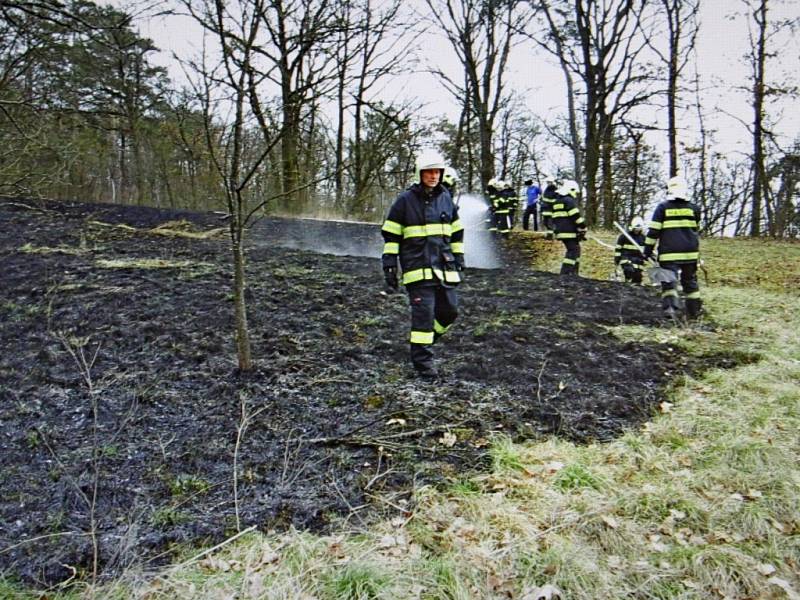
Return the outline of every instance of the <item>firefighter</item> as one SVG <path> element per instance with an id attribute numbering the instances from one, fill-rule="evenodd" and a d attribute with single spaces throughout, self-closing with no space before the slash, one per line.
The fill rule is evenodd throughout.
<path id="1" fill-rule="evenodd" d="M 442 184 L 449 192 L 454 201 L 457 205 L 458 191 L 458 185 L 460 181 L 457 170 L 452 167 L 446 167 L 442 180 Z"/>
<path id="2" fill-rule="evenodd" d="M 699 256 L 699 227 L 701 216 L 699 207 L 688 201 L 687 183 L 681 176 L 669 178 L 667 186 L 667 199 L 659 204 L 654 211 L 645 242 L 645 260 L 651 260 L 657 248 L 658 264 L 676 274 L 675 280 L 661 283 L 662 290 L 661 301 L 665 316 L 673 318 L 680 309 L 680 303 L 677 282 L 679 277 L 684 294 L 686 315 L 691 319 L 697 318 L 701 313 L 702 305 L 697 277 L 697 271 Z"/>
<path id="3" fill-rule="evenodd" d="M 464 267 L 464 231 L 459 219 L 458 210 L 450 194 L 440 182 L 446 166 L 439 152 L 428 150 L 420 152 L 416 160 L 416 182 L 398 196 L 390 208 L 382 229 L 384 244 L 382 262 L 385 280 L 389 288 L 398 289 L 398 256 L 402 275 L 402 282 L 409 296 L 411 310 L 410 355 L 412 364 L 420 377 L 434 380 L 438 375 L 434 365 L 432 346 L 439 337 L 444 334 L 457 318 L 458 310 L 456 287 L 461 280 Z"/>
<path id="4" fill-rule="evenodd" d="M 614 263 L 622 268 L 626 282 L 642 285 L 643 276 L 643 267 L 644 259 L 641 251 L 645 247 L 644 220 L 638 216 L 632 219 L 628 230 L 628 234 L 632 240 L 638 244 L 637 248 L 624 234 L 620 234 L 616 243 L 614 257 Z"/>
<path id="5" fill-rule="evenodd" d="M 542 223 L 548 239 L 553 239 L 552 216 L 552 205 L 558 198 L 558 189 L 555 177 L 549 176 L 545 176 L 545 184 L 541 199 L 542 205 L 541 209 Z"/>
<path id="6" fill-rule="evenodd" d="M 497 195 L 495 215 L 497 222 L 497 230 L 503 234 L 508 235 L 513 228 L 513 222 L 516 210 L 516 206 L 518 199 L 516 194 L 510 181 L 504 180 L 498 182 L 498 187 L 499 191 Z"/>
<path id="7" fill-rule="evenodd" d="M 576 205 L 576 200 L 580 190 L 577 182 L 570 180 L 565 180 L 558 192 L 558 198 L 552 205 L 551 221 L 555 239 L 560 240 L 565 246 L 565 252 L 560 271 L 561 275 L 578 275 L 579 271 L 581 250 L 580 242 L 586 239 L 586 225 Z"/>

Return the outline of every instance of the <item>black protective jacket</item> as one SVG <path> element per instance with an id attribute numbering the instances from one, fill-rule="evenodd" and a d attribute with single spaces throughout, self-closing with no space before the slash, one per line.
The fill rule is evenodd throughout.
<path id="1" fill-rule="evenodd" d="M 559 196 L 555 184 L 552 183 L 547 185 L 542 193 L 542 208 L 541 208 L 543 223 L 546 229 L 552 230 L 552 206 Z"/>
<path id="2" fill-rule="evenodd" d="M 645 243 L 645 250 L 647 255 L 652 254 L 657 243 L 659 262 L 687 263 L 697 261 L 699 257 L 699 225 L 701 218 L 700 208 L 686 200 L 680 199 L 662 201 L 656 208 L 653 214 Z"/>
<path id="3" fill-rule="evenodd" d="M 552 217 L 551 215 L 552 228 L 555 233 L 555 238 L 560 240 L 569 239 L 584 238 L 586 231 L 586 226 L 584 220 L 579 211 L 573 198 L 568 195 L 564 195 L 555 200 L 552 205 Z"/>
<path id="4" fill-rule="evenodd" d="M 397 266 L 398 256 L 403 273 L 402 281 L 403 285 L 434 284 L 457 285 L 461 280 L 460 272 L 464 266 L 464 231 L 458 215 L 458 210 L 446 188 L 440 184 L 428 192 L 421 184 L 414 184 L 399 195 L 392 205 L 382 227 L 384 242 L 382 262 L 384 268 Z"/>
<path id="5" fill-rule="evenodd" d="M 642 253 L 645 247 L 645 236 L 642 232 L 637 233 L 628 229 L 628 235 L 638 244 L 638 248 L 632 244 L 630 240 L 623 234 L 620 234 L 617 240 L 615 248 L 614 259 L 615 264 L 624 264 L 630 262 L 637 264 L 641 264 L 644 259 Z"/>

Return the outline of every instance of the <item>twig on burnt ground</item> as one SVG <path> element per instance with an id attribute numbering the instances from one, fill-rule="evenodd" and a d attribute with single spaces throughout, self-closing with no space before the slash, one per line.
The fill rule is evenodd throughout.
<path id="1" fill-rule="evenodd" d="M 99 391 L 95 386 L 92 371 L 100 350 L 101 344 L 97 344 L 91 358 L 87 358 L 84 349 L 89 343 L 89 338 L 81 339 L 69 339 L 62 333 L 58 333 L 57 338 L 68 352 L 77 366 L 91 402 L 92 416 L 92 447 L 91 452 L 92 470 L 91 497 L 87 496 L 75 481 L 72 482 L 89 508 L 89 533 L 92 545 L 92 584 L 96 582 L 99 572 L 99 546 L 97 532 L 97 517 L 96 513 L 100 473 L 100 451 L 98 431 L 99 421 Z M 51 452 L 56 457 L 52 447 L 48 446 Z"/>
<path id="2" fill-rule="evenodd" d="M 334 478 L 329 478 L 329 488 L 333 489 L 336 494 L 348 508 L 348 514 L 345 518 L 345 521 L 349 521 L 350 517 L 357 517 L 362 527 L 367 525 L 359 512 L 369 508 L 369 504 L 361 504 L 357 506 L 353 506 L 347 498 Z"/>
<path id="3" fill-rule="evenodd" d="M 268 408 L 266 404 L 253 412 L 249 412 L 247 404 L 247 396 L 245 392 L 240 392 L 240 418 L 237 430 L 233 461 L 233 487 L 235 518 L 237 531 L 241 531 L 240 510 L 238 483 L 238 466 L 240 450 L 244 435 L 251 421 Z"/>
<path id="4" fill-rule="evenodd" d="M 541 405 L 542 400 L 541 395 L 542 381 L 542 377 L 545 367 L 547 363 L 547 357 L 550 351 L 546 351 L 544 356 L 542 364 L 537 375 L 537 402 Z"/>
<path id="5" fill-rule="evenodd" d="M 291 429 L 284 443 L 284 458 L 281 473 L 276 487 L 280 489 L 287 489 L 294 485 L 298 480 L 308 469 L 316 466 L 329 459 L 324 456 L 314 462 L 304 461 L 298 465 L 303 445 L 303 440 L 301 437 L 295 438 L 293 436 L 295 429 Z M 294 441 L 295 445 L 291 450 Z"/>
<path id="6" fill-rule="evenodd" d="M 395 449 L 405 446 L 394 442 L 397 440 L 412 437 L 421 437 L 459 427 L 465 424 L 468 420 L 463 420 L 455 423 L 442 423 L 427 427 L 385 435 L 381 437 L 370 437 L 366 436 L 360 437 L 351 435 L 310 438 L 301 440 L 307 444 L 318 444 L 331 445 L 342 444 L 362 446 L 367 446 L 391 448 Z M 421 446 L 410 446 L 417 448 L 425 448 Z"/>

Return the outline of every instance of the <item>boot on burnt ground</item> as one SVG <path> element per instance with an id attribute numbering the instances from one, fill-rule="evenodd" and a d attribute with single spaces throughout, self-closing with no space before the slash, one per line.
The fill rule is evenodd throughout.
<path id="1" fill-rule="evenodd" d="M 412 363 L 416 373 L 421 379 L 432 380 L 438 378 L 438 373 L 434 364 L 433 356 L 432 345 L 428 344 L 424 344 L 412 343 L 410 349 Z"/>
<path id="2" fill-rule="evenodd" d="M 702 305 L 702 300 L 699 298 L 687 298 L 685 301 L 686 305 L 686 309 L 687 317 L 693 320 L 699 318 L 703 312 Z"/>

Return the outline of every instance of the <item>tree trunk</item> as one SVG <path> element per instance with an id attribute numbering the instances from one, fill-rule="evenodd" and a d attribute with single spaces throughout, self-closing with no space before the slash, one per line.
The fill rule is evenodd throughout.
<path id="1" fill-rule="evenodd" d="M 758 37 L 752 56 L 754 73 L 752 107 L 754 112 L 753 131 L 753 155 L 754 173 L 750 231 L 750 236 L 759 236 L 761 232 L 761 212 L 764 189 L 767 183 L 764 161 L 763 134 L 763 112 L 765 89 L 766 34 L 767 18 L 767 0 L 761 0 L 753 15 L 755 21 L 758 27 Z"/>
<path id="2" fill-rule="evenodd" d="M 237 227 L 242 237 L 237 237 L 232 245 L 234 268 L 233 292 L 235 313 L 235 339 L 239 370 L 248 372 L 252 367 L 251 347 L 249 337 L 245 297 L 245 259 L 243 245 L 244 228 Z"/>
<path id="3" fill-rule="evenodd" d="M 606 116 L 603 121 L 602 128 L 602 180 L 601 185 L 603 212 L 603 220 L 602 225 L 606 227 L 611 227 L 612 223 L 616 220 L 617 209 L 613 192 L 613 158 L 614 141 L 613 128 L 610 117 Z"/>

